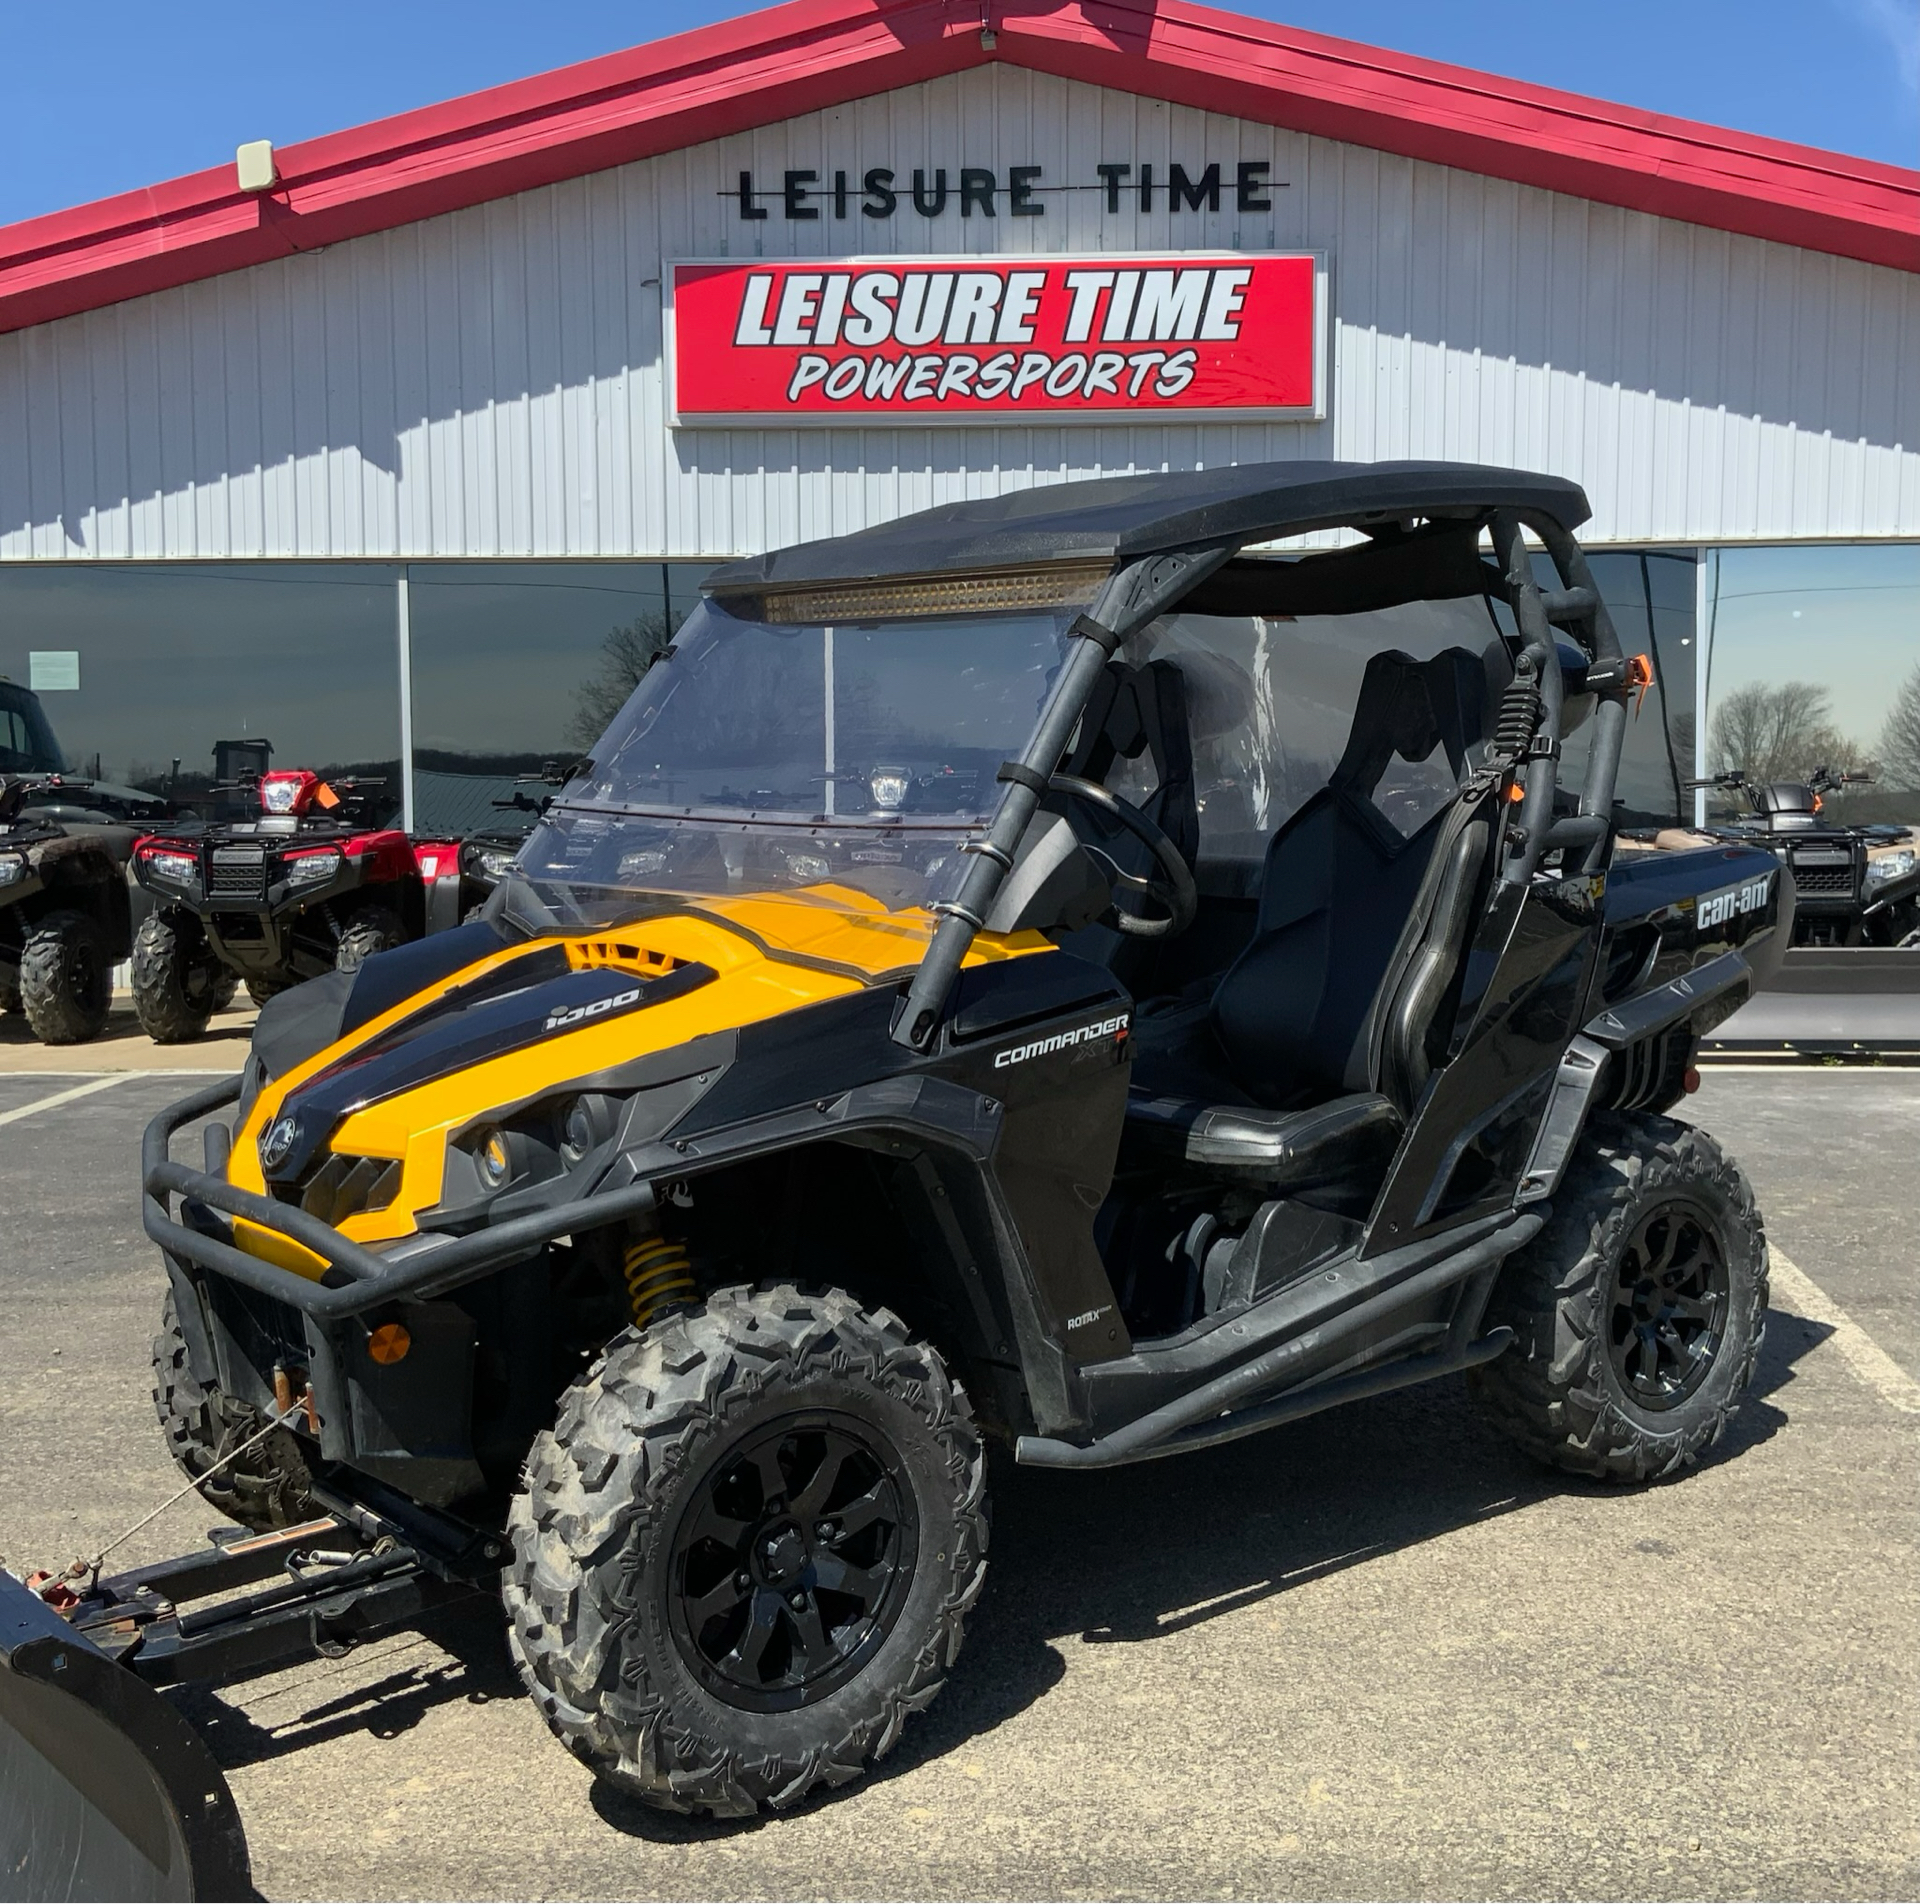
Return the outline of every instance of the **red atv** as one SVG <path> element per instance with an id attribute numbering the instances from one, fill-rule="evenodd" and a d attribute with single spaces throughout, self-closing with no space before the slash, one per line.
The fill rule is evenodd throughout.
<path id="1" fill-rule="evenodd" d="M 142 838 L 133 849 L 133 875 L 153 898 L 153 908 L 137 930 L 132 953 L 132 995 L 143 1028 L 160 1044 L 197 1038 L 240 980 L 258 1004 L 295 983 L 332 971 L 354 971 L 371 954 L 411 941 L 457 915 L 458 844 L 451 841 L 416 841 L 394 826 L 369 824 L 372 781 L 322 778 L 309 770 L 263 772 L 244 789 L 258 816 L 186 822 Z"/>

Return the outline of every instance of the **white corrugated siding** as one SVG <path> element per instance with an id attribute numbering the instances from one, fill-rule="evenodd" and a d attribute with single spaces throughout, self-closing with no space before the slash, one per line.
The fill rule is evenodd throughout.
<path id="1" fill-rule="evenodd" d="M 849 529 L 950 497 L 1077 475 L 1301 456 L 1458 458 L 1552 470 L 1581 480 L 1596 507 L 1591 540 L 1669 541 L 1920 536 L 1920 277 L 1726 235 L 1319 139 L 995 66 L 0 339 L 0 559 L 310 556 L 717 556 Z M 1324 423 L 668 433 L 663 424 L 659 282 L 663 259 L 750 250 L 757 235 L 771 254 L 1227 246 L 1325 249 L 1331 256 L 1335 329 L 1330 414 Z M 1100 160 L 1205 163 L 1267 158 L 1284 188 L 1271 215 L 1108 214 L 1092 191 L 1049 195 L 1044 219 L 962 218 L 743 223 L 721 190 L 743 166 L 775 181 L 783 169 L 1042 164 L 1047 181 L 1090 180 Z"/>

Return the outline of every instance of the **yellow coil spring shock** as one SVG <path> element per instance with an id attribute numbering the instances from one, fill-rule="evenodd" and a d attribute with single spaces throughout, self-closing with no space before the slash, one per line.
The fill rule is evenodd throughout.
<path id="1" fill-rule="evenodd" d="M 696 1291 L 686 1246 L 655 1234 L 631 1244 L 624 1251 L 623 1268 L 634 1327 L 642 1329 L 668 1305 L 694 1301 Z"/>

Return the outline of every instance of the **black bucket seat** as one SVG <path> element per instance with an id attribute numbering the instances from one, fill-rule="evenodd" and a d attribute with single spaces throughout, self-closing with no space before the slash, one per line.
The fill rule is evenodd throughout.
<path id="1" fill-rule="evenodd" d="M 1276 831 L 1265 853 L 1254 936 L 1201 1008 L 1142 1025 L 1128 1125 L 1129 1148 L 1206 1174 L 1249 1180 L 1279 1191 L 1385 1168 L 1427 1073 L 1426 1045 L 1457 968 L 1492 835 L 1487 795 L 1454 798 L 1408 838 L 1399 832 L 1374 801 L 1391 760 L 1423 761 L 1442 746 L 1457 778 L 1487 726 L 1491 699 L 1488 658 L 1452 648 L 1424 663 L 1392 650 L 1369 659 L 1345 751 L 1328 782 Z"/>

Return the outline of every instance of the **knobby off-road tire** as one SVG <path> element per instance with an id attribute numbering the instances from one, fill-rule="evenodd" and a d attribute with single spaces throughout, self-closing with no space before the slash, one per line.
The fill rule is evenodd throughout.
<path id="1" fill-rule="evenodd" d="M 155 910 L 140 924 L 132 950 L 132 993 L 137 1016 L 144 1030 L 158 1044 L 188 1042 L 203 1035 L 213 1014 L 232 998 L 235 977 L 218 963 L 192 918 L 167 910 Z"/>
<path id="2" fill-rule="evenodd" d="M 262 1007 L 273 998 L 289 988 L 291 982 L 258 977 L 250 977 L 245 980 L 245 987 L 250 998 L 256 1006 Z"/>
<path id="3" fill-rule="evenodd" d="M 168 1293 L 152 1348 L 154 1406 L 172 1458 L 205 1501 L 231 1519 L 259 1533 L 297 1524 L 316 1515 L 308 1495 L 310 1476 L 297 1440 L 290 1430 L 278 1429 L 237 1461 L 204 1480 L 219 1457 L 259 1433 L 266 1419 L 250 1406 L 200 1385 L 192 1372 L 172 1292 Z"/>
<path id="4" fill-rule="evenodd" d="M 20 963 L 20 989 L 23 1011 L 36 1037 L 46 1045 L 65 1045 L 92 1039 L 106 1027 L 111 1001 L 111 964 L 104 935 L 94 918 L 76 910 L 61 910 L 46 915 L 27 934 Z"/>
<path id="5" fill-rule="evenodd" d="M 404 922 L 391 910 L 383 906 L 366 906 L 356 912 L 344 927 L 335 953 L 335 970 L 342 972 L 356 972 L 368 957 L 406 943 L 408 937 Z"/>
<path id="6" fill-rule="evenodd" d="M 514 1552 L 504 1580 L 510 1647 L 525 1683 L 561 1741 L 607 1781 L 665 1809 L 737 1816 L 794 1803 L 816 1784 L 842 1785 L 894 1746 L 908 1717 L 931 1703 L 953 1664 L 986 1570 L 985 1458 L 966 1397 L 934 1351 L 885 1310 L 867 1311 L 839 1290 L 808 1296 L 786 1286 L 718 1291 L 698 1307 L 621 1335 L 565 1399 L 555 1428 L 537 1437 L 508 1520 Z M 874 1596 L 861 1609 L 833 1589 L 856 1581 Z"/>
<path id="7" fill-rule="evenodd" d="M 1721 1436 L 1750 1380 L 1763 1335 L 1769 1293 L 1767 1252 L 1762 1222 L 1745 1178 L 1706 1134 L 1663 1116 L 1606 1115 L 1593 1120 L 1560 1188 L 1548 1226 L 1502 1272 L 1486 1321 L 1515 1329 L 1514 1346 L 1469 1374 L 1469 1387 L 1488 1418 L 1537 1459 L 1576 1474 L 1630 1483 L 1672 1476 L 1690 1466 Z"/>

